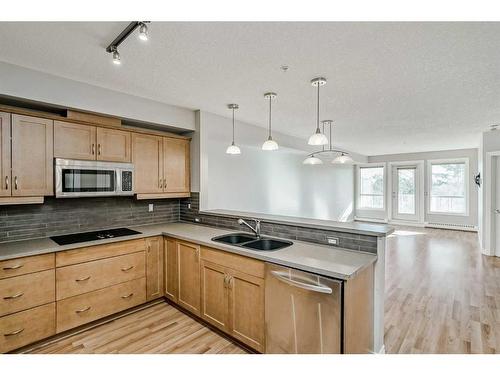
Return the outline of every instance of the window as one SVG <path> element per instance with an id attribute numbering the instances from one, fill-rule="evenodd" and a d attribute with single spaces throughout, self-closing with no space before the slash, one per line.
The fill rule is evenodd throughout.
<path id="1" fill-rule="evenodd" d="M 467 214 L 467 189 L 466 185 L 467 177 L 467 166 L 465 161 L 459 162 L 439 163 L 431 162 L 430 167 L 430 212 L 448 214 Z"/>
<path id="2" fill-rule="evenodd" d="M 358 208 L 373 209 L 384 209 L 384 167 L 359 167 L 359 193 Z"/>

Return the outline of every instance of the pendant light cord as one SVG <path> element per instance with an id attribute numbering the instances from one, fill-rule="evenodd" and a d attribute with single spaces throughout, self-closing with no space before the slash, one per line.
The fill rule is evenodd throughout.
<path id="1" fill-rule="evenodd" d="M 232 144 L 234 145 L 235 126 L 234 113 L 235 109 L 233 105 L 232 112 Z"/>
<path id="2" fill-rule="evenodd" d="M 331 152 L 332 150 L 332 122 L 329 122 L 330 129 L 329 136 L 329 146 Z"/>
<path id="3" fill-rule="evenodd" d="M 270 95 L 269 100 L 269 138 L 271 138 L 271 130 L 272 122 L 271 118 L 272 119 L 271 115 L 272 107 L 272 99 Z"/>
<path id="4" fill-rule="evenodd" d="M 319 125 L 320 119 L 319 121 L 320 115 L 320 84 L 318 81 L 317 88 L 317 130 L 319 130 Z"/>

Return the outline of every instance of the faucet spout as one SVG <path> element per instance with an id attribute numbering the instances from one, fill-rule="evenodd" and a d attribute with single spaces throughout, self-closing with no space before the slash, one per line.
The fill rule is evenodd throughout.
<path id="1" fill-rule="evenodd" d="M 255 223 L 255 228 L 244 220 L 240 218 L 239 220 L 238 218 L 238 224 L 247 226 L 255 234 L 257 238 L 260 238 L 261 234 L 261 231 L 260 220 L 252 218 L 252 219 L 249 220 L 253 220 Z"/>

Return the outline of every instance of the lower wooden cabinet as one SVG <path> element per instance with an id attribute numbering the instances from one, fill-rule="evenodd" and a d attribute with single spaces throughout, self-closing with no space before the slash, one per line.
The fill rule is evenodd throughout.
<path id="1" fill-rule="evenodd" d="M 164 296 L 164 262 L 163 239 L 162 237 L 155 237 L 146 239 L 146 299 L 149 301 Z"/>
<path id="2" fill-rule="evenodd" d="M 165 296 L 174 302 L 177 302 L 178 298 L 178 283 L 177 260 L 177 241 L 171 238 L 164 238 L 164 258 L 165 262 L 164 273 Z"/>
<path id="3" fill-rule="evenodd" d="M 177 273 L 178 283 L 177 288 L 178 298 L 177 303 L 182 307 L 194 314 L 199 316 L 201 304 L 200 295 L 200 246 L 186 242 L 181 241 L 177 241 Z"/>
<path id="4" fill-rule="evenodd" d="M 36 341 L 52 336 L 56 333 L 56 311 L 55 302 L 37 307 L 0 318 L 0 352 L 4 353 L 29 344 Z"/>
<path id="5" fill-rule="evenodd" d="M 226 268 L 202 259 L 201 264 L 201 299 L 202 303 L 201 314 L 202 318 L 214 326 L 224 331 L 229 332 L 229 314 L 228 283 L 228 276 Z"/>

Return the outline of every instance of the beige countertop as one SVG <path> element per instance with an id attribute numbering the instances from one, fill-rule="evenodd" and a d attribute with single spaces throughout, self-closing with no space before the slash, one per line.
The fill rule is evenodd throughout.
<path id="1" fill-rule="evenodd" d="M 294 241 L 292 246 L 280 250 L 270 251 L 257 251 L 211 241 L 213 237 L 236 232 L 232 230 L 226 230 L 205 226 L 186 223 L 162 224 L 129 227 L 140 232 L 142 234 L 61 246 L 57 244 L 49 238 L 37 239 L 0 243 L 0 261 L 20 257 L 61 251 L 134 239 L 155 236 L 164 235 L 245 256 L 326 276 L 343 279 L 351 278 L 363 269 L 376 261 L 377 257 L 371 254 L 354 251 L 326 245 L 322 245 L 298 241 Z"/>

